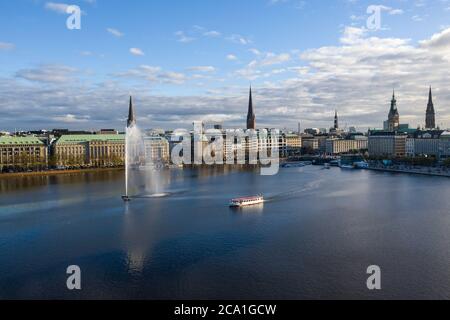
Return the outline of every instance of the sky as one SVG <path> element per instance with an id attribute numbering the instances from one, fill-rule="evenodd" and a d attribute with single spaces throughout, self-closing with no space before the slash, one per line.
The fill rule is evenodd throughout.
<path id="1" fill-rule="evenodd" d="M 245 127 L 249 85 L 253 89 L 257 126 L 296 129 L 300 121 L 302 128 L 328 128 L 333 126 L 334 111 L 338 110 L 341 126 L 353 126 L 362 130 L 381 127 L 388 114 L 394 87 L 402 123 L 409 123 L 411 127 L 424 126 L 429 87 L 432 86 L 438 125 L 442 128 L 450 128 L 450 0 L 315 0 L 311 1 L 293 0 L 75 0 L 67 2 L 32 0 L 3 0 L 0 6 L 0 131 L 61 128 L 95 130 L 102 128 L 124 128 L 126 119 L 129 95 L 133 96 L 140 127 L 172 129 L 190 127 L 193 121 L 222 122 L 227 128 Z M 65 12 L 68 5 L 77 5 L 81 10 L 81 29 L 68 29 L 65 22 L 71 15 Z M 368 21 L 374 11 L 367 11 L 370 6 L 378 7 L 380 22 L 376 27 Z"/>

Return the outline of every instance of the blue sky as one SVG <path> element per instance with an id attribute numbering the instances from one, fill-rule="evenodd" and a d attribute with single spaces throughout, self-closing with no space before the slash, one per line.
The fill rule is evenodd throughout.
<path id="1" fill-rule="evenodd" d="M 231 127 L 244 126 L 248 85 L 253 83 L 258 125 L 295 129 L 299 120 L 303 127 L 331 127 L 335 108 L 339 110 L 342 124 L 361 128 L 380 127 L 387 115 L 392 87 L 397 88 L 400 112 L 403 121 L 415 126 L 423 124 L 428 85 L 434 87 L 438 123 L 444 127 L 450 127 L 450 80 L 444 71 L 450 66 L 450 0 L 377 1 L 345 0 L 302 1 L 298 0 L 193 0 L 189 1 L 153 0 L 86 0 L 66 2 L 30 0 L 2 1 L 0 13 L 0 111 L 0 130 L 27 129 L 62 127 L 92 129 L 123 126 L 128 95 L 133 93 L 142 126 L 169 128 L 187 127 L 193 120 L 220 121 Z M 82 9 L 81 30 L 67 30 L 65 6 L 76 4 Z M 376 4 L 381 8 L 381 30 L 367 30 L 367 7 Z"/>

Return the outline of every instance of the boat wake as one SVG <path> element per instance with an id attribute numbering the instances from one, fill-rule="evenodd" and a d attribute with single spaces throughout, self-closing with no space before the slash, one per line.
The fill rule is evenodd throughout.
<path id="1" fill-rule="evenodd" d="M 155 194 L 141 195 L 133 197 L 134 198 L 144 199 L 149 198 L 149 199 L 154 198 L 161 198 L 168 197 L 172 194 L 168 193 L 157 193 Z"/>
<path id="2" fill-rule="evenodd" d="M 298 197 L 307 193 L 311 191 L 317 190 L 320 186 L 323 180 L 319 179 L 314 181 L 309 182 L 303 186 L 284 191 L 280 193 L 271 195 L 270 194 L 266 195 L 265 200 L 266 198 L 265 202 L 275 202 L 282 201 Z"/>
<path id="3" fill-rule="evenodd" d="M 129 197 L 131 198 L 136 199 L 150 199 L 165 198 L 183 194 L 187 192 L 189 190 L 173 190 L 169 191 L 157 193 L 149 194 L 142 194 L 134 196 Z"/>

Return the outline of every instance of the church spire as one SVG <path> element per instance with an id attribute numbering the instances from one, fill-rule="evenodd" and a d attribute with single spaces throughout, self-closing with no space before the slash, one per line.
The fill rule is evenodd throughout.
<path id="1" fill-rule="evenodd" d="M 393 89 L 393 94 L 391 102 L 391 109 L 392 111 L 397 110 L 397 106 L 396 102 L 397 102 L 395 95 L 395 89 Z"/>
<path id="2" fill-rule="evenodd" d="M 430 85 L 429 94 L 428 106 L 433 106 L 432 93 L 432 88 Z"/>
<path id="3" fill-rule="evenodd" d="M 337 110 L 335 110 L 334 126 L 335 131 L 336 130 L 339 129 L 338 114 Z"/>
<path id="4" fill-rule="evenodd" d="M 434 129 L 436 128 L 435 121 L 435 111 L 432 96 L 432 89 L 430 85 L 429 95 L 426 113 L 426 128 L 429 129 Z"/>
<path id="5" fill-rule="evenodd" d="M 127 127 L 131 127 L 135 125 L 136 123 L 136 119 L 133 106 L 132 98 L 130 95 L 129 106 L 129 112 L 127 124 Z"/>
<path id="6" fill-rule="evenodd" d="M 253 107 L 252 94 L 252 89 L 250 85 L 249 98 L 248 112 L 247 119 L 247 129 L 256 129 L 256 118 Z"/>
<path id="7" fill-rule="evenodd" d="M 389 114 L 388 116 L 387 127 L 386 129 L 390 131 L 394 131 L 398 130 L 399 124 L 399 113 L 397 107 L 397 101 L 395 95 L 395 90 L 394 88 L 393 93 Z"/>

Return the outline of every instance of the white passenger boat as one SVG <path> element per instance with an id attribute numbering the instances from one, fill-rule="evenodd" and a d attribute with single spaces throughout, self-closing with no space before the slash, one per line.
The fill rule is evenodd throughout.
<path id="1" fill-rule="evenodd" d="M 232 199 L 230 203 L 230 207 L 242 207 L 254 205 L 263 203 L 265 201 L 264 200 L 263 196 L 254 196 L 252 197 L 247 197 Z"/>

